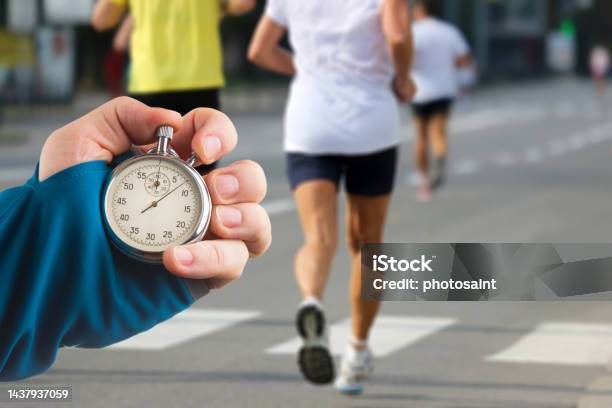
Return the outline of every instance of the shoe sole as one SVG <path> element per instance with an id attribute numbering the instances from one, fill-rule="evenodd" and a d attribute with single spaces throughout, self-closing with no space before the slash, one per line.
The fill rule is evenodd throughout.
<path id="1" fill-rule="evenodd" d="M 321 338 L 324 334 L 325 320 L 323 313 L 317 308 L 313 306 L 302 308 L 298 314 L 296 321 L 297 330 L 304 342 L 298 353 L 298 364 L 305 379 L 314 384 L 319 385 L 324 385 L 332 383 L 335 377 L 333 359 L 328 349 L 324 344 Z"/>
<path id="2" fill-rule="evenodd" d="M 364 390 L 364 386 L 362 385 L 360 386 L 349 386 L 345 387 L 341 386 L 340 387 L 336 387 L 336 390 L 340 393 L 344 395 L 351 396 L 355 396 L 363 394 Z"/>

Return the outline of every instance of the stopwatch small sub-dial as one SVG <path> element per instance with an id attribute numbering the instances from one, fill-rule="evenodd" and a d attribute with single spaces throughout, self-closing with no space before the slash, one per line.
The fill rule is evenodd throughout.
<path id="1" fill-rule="evenodd" d="M 161 196 L 165 194 L 169 191 L 171 185 L 168 177 L 165 173 L 159 172 L 152 173 L 146 178 L 145 183 L 145 188 L 148 193 L 152 196 L 157 197 Z"/>

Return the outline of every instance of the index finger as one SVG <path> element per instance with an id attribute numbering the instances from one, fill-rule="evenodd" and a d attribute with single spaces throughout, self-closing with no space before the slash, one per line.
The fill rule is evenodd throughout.
<path id="1" fill-rule="evenodd" d="M 210 164 L 220 159 L 231 152 L 235 147 L 237 143 L 237 131 L 231 120 L 223 112 L 208 108 L 199 108 L 193 110 L 183 117 L 179 130 L 175 135 L 172 142 L 173 147 L 181 157 L 188 157 L 193 151 L 204 164 Z"/>

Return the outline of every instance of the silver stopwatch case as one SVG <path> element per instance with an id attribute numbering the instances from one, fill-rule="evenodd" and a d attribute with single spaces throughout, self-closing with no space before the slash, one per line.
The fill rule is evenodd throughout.
<path id="1" fill-rule="evenodd" d="M 172 246 L 184 245 L 202 240 L 208 228 L 211 219 L 212 203 L 208 189 L 202 177 L 193 167 L 197 159 L 195 152 L 187 162 L 183 161 L 169 145 L 173 135 L 173 128 L 169 126 L 163 126 L 158 129 L 156 134 L 158 141 L 157 147 L 144 154 L 125 160 L 114 169 L 105 190 L 103 205 L 103 213 L 106 229 L 114 245 L 124 253 L 135 259 L 150 263 L 161 263 L 165 249 L 161 250 L 147 250 L 139 249 L 122 239 L 114 229 L 110 221 L 112 216 L 109 206 L 109 199 L 115 188 L 115 184 L 121 182 L 119 176 L 129 167 L 143 161 L 153 159 L 179 168 L 187 175 L 195 186 L 201 202 L 200 210 L 195 220 L 191 233 L 177 241 L 172 243 Z"/>

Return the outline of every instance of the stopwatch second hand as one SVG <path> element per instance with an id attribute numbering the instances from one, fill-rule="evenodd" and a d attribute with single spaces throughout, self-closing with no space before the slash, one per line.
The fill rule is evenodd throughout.
<path id="1" fill-rule="evenodd" d="M 141 211 L 141 214 L 143 214 L 150 209 L 157 206 L 161 201 L 178 189 L 183 186 L 187 182 L 183 182 L 183 183 L 176 187 L 174 189 L 167 193 L 159 199 L 157 201 L 153 201 L 153 203 L 148 207 Z"/>

